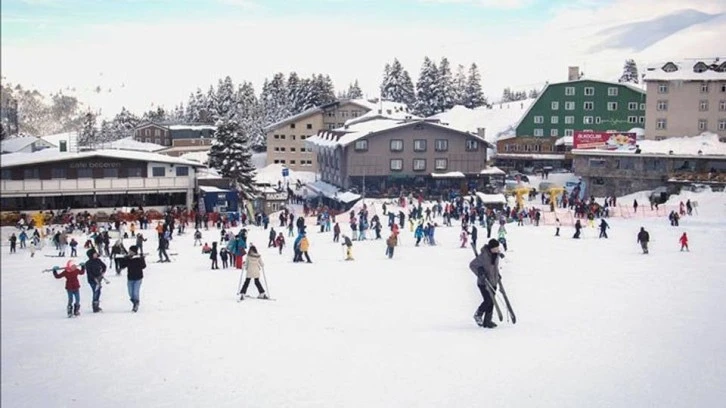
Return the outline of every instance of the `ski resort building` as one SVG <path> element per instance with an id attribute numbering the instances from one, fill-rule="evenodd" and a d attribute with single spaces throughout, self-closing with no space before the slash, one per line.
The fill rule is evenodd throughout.
<path id="1" fill-rule="evenodd" d="M 202 151 L 209 151 L 214 138 L 216 127 L 209 125 L 167 125 L 150 122 L 145 122 L 138 126 L 134 131 L 134 139 L 140 142 L 151 143 L 168 147 L 159 151 L 159 153 L 177 157 L 186 153 Z"/>
<path id="2" fill-rule="evenodd" d="M 196 178 L 197 169 L 205 166 L 199 163 L 155 153 L 117 150 L 93 150 L 77 152 L 61 152 L 54 149 L 47 149 L 34 153 L 15 153 L 3 155 L 0 165 L 1 171 L 1 203 L 4 211 L 23 211 L 72 208 L 77 209 L 93 209 L 132 206 L 146 207 L 176 205 L 191 207 L 195 198 Z"/>
<path id="3" fill-rule="evenodd" d="M 726 60 L 718 58 L 711 59 L 697 59 L 681 61 L 671 61 L 648 66 L 644 74 L 647 92 L 645 138 L 658 140 L 686 134 L 697 134 L 708 132 L 717 134 L 722 138 L 726 138 Z"/>

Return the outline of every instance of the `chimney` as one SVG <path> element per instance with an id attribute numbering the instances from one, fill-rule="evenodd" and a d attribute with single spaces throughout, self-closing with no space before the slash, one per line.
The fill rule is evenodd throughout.
<path id="1" fill-rule="evenodd" d="M 478 126 L 477 131 L 477 135 L 483 139 L 485 139 L 486 132 L 486 128 L 479 128 Z"/>
<path id="2" fill-rule="evenodd" d="M 568 81 L 575 81 L 579 79 L 580 79 L 580 75 L 579 68 L 578 66 L 571 66 L 569 67 L 568 68 Z"/>

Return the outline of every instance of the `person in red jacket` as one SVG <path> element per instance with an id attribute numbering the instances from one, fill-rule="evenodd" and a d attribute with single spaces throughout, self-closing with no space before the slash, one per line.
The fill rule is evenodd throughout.
<path id="1" fill-rule="evenodd" d="M 686 252 L 687 251 L 689 251 L 688 242 L 688 238 L 686 233 L 684 232 L 680 238 L 679 241 L 681 245 L 681 247 L 680 251 L 683 251 L 685 247 Z"/>
<path id="2" fill-rule="evenodd" d="M 84 270 L 76 265 L 71 261 L 68 261 L 65 267 L 61 268 L 54 266 L 52 270 L 55 278 L 57 279 L 66 278 L 65 288 L 68 296 L 67 312 L 69 317 L 78 316 L 80 315 L 80 284 L 78 276 L 85 274 Z M 62 272 L 57 272 L 62 269 Z"/>

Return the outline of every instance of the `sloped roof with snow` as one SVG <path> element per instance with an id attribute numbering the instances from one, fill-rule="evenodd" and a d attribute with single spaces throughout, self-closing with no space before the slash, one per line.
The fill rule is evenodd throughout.
<path id="1" fill-rule="evenodd" d="M 112 142 L 102 143 L 96 147 L 100 149 L 109 149 L 130 150 L 137 151 L 156 152 L 165 149 L 166 147 L 158 144 L 152 143 L 141 142 L 136 140 L 131 137 L 127 137 Z"/>
<path id="2" fill-rule="evenodd" d="M 25 148 L 34 143 L 40 142 L 43 146 L 48 147 L 53 147 L 54 145 L 47 141 L 37 137 L 33 136 L 22 136 L 18 137 L 13 137 L 5 139 L 0 142 L 0 152 L 5 153 L 12 153 L 17 152 Z"/>
<path id="3" fill-rule="evenodd" d="M 208 125 L 168 125 L 170 126 L 166 126 L 171 130 L 191 130 L 195 131 L 204 130 L 209 130 L 216 131 L 217 127 L 216 126 Z"/>
<path id="4" fill-rule="evenodd" d="M 44 140 L 56 146 L 60 146 L 60 141 L 65 141 L 70 145 L 72 144 L 77 145 L 78 132 L 74 131 L 70 131 L 72 132 L 67 132 L 56 134 L 44 136 L 40 137 Z"/>
<path id="5" fill-rule="evenodd" d="M 692 137 L 679 137 L 669 138 L 662 140 L 644 140 L 638 141 L 638 146 L 641 150 L 641 155 L 669 155 L 672 150 L 672 155 L 679 156 L 722 156 L 726 160 L 726 143 L 719 141 L 719 136 L 712 133 L 704 133 L 700 135 Z M 590 154 L 595 155 L 600 154 L 611 155 L 634 154 L 631 150 L 626 153 L 622 152 L 592 149 L 573 149 L 573 154 Z"/>
<path id="6" fill-rule="evenodd" d="M 502 137 L 515 134 L 516 126 L 536 99 L 525 99 L 527 100 L 497 104 L 490 108 L 484 106 L 472 109 L 459 105 L 455 106 L 448 111 L 433 115 L 429 119 L 437 119 L 443 124 L 447 124 L 454 128 L 473 133 L 477 133 L 479 128 L 485 129 L 485 139 L 489 142 L 493 144 Z"/>
<path id="7" fill-rule="evenodd" d="M 674 80 L 693 81 L 703 81 L 726 80 L 726 58 L 720 57 L 721 58 L 676 60 L 649 64 L 644 72 L 644 81 L 670 81 Z M 697 69 L 703 69 L 703 72 L 696 72 Z"/>
<path id="8" fill-rule="evenodd" d="M 150 152 L 131 151 L 114 149 L 93 150 L 77 152 L 63 152 L 53 149 L 45 149 L 40 151 L 32 153 L 13 153 L 4 155 L 2 160 L 1 167 L 5 168 L 33 164 L 71 160 L 75 160 L 99 157 L 161 163 L 177 164 L 198 167 L 206 167 L 197 162 L 187 160 L 164 155 Z"/>

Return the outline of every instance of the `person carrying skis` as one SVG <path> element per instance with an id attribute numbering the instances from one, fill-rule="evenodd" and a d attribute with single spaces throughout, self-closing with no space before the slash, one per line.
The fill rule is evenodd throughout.
<path id="1" fill-rule="evenodd" d="M 282 232 L 280 232 L 277 237 L 275 241 L 275 246 L 278 247 L 279 253 L 280 254 L 282 254 L 283 247 L 285 246 L 285 239 Z"/>
<path id="2" fill-rule="evenodd" d="M 146 263 L 143 254 L 138 254 L 138 248 L 133 244 L 129 249 L 128 255 L 120 259 L 121 268 L 128 268 L 127 273 L 127 283 L 128 293 L 133 306 L 132 307 L 132 312 L 137 312 L 140 301 L 140 289 L 143 278 L 143 271 L 146 267 Z"/>
<path id="3" fill-rule="evenodd" d="M 52 269 L 53 274 L 56 279 L 66 278 L 65 287 L 68 296 L 67 311 L 68 317 L 79 316 L 80 314 L 80 284 L 78 276 L 84 274 L 83 270 L 69 260 L 64 268 L 60 268 L 55 265 Z M 62 269 L 62 272 L 57 272 Z"/>
<path id="4" fill-rule="evenodd" d="M 482 247 L 478 256 L 471 261 L 469 265 L 470 269 L 477 277 L 477 286 L 482 296 L 483 300 L 475 312 L 474 319 L 479 326 L 487 328 L 494 328 L 498 326 L 492 321 L 494 304 L 494 297 L 497 286 L 501 278 L 499 271 L 500 245 L 499 241 L 491 238 L 488 243 Z"/>
<path id="5" fill-rule="evenodd" d="M 244 300 L 246 296 L 246 292 L 251 280 L 254 279 L 254 283 L 259 293 L 258 299 L 270 299 L 260 282 L 260 275 L 264 265 L 261 256 L 254 245 L 251 245 L 247 254 L 248 256 L 246 266 L 247 275 L 243 285 L 240 291 L 240 300 Z"/>
<path id="6" fill-rule="evenodd" d="M 351 240 L 348 236 L 344 235 L 343 234 L 343 238 L 344 242 L 341 245 L 346 247 L 346 256 L 345 260 L 354 260 L 353 256 L 352 255 L 352 245 L 353 245 Z"/>
<path id="7" fill-rule="evenodd" d="M 684 247 L 686 251 L 690 252 L 688 245 L 688 238 L 686 233 L 685 231 L 679 239 L 679 242 L 681 246 L 680 251 L 684 251 Z"/>
<path id="8" fill-rule="evenodd" d="M 643 251 L 643 254 L 648 254 L 649 233 L 643 228 L 645 227 L 641 227 L 640 231 L 637 236 L 637 242 L 640 243 L 641 247 Z"/>
<path id="9" fill-rule="evenodd" d="M 107 267 L 105 263 L 99 258 L 99 253 L 94 249 L 92 248 L 87 251 L 88 261 L 85 262 L 84 268 L 87 273 L 87 278 L 93 294 L 92 299 L 92 308 L 94 314 L 102 311 L 100 307 L 100 300 L 102 283 Z"/>
<path id="10" fill-rule="evenodd" d="M 601 219 L 600 226 L 599 224 L 600 231 L 599 238 L 606 238 L 607 240 L 608 236 L 606 231 L 609 227 L 609 224 L 604 220 L 606 219 Z"/>

